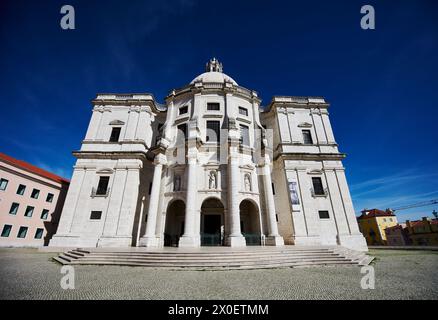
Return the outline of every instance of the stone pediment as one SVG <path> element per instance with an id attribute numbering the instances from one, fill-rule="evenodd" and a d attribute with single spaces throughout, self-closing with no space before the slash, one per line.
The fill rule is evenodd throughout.
<path id="1" fill-rule="evenodd" d="M 313 125 L 307 122 L 303 122 L 299 124 L 298 127 L 303 128 L 311 128 L 312 126 Z"/>
<path id="2" fill-rule="evenodd" d="M 113 172 L 113 170 L 109 168 L 102 168 L 104 169 L 100 169 L 95 172 L 98 174 L 112 174 Z"/>
<path id="3" fill-rule="evenodd" d="M 109 125 L 123 125 L 126 123 L 120 120 L 114 120 L 110 122 Z"/>
<path id="4" fill-rule="evenodd" d="M 315 169 L 308 171 L 308 174 L 323 174 L 323 170 Z"/>

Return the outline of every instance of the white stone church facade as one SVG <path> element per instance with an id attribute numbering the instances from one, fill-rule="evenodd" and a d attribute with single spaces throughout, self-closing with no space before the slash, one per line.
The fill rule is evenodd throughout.
<path id="1" fill-rule="evenodd" d="M 179 247 L 269 245 L 339 245 L 356 250 L 367 251 L 366 242 L 359 230 L 342 162 L 345 155 L 339 152 L 332 130 L 327 110 L 330 105 L 322 98 L 277 96 L 263 108 L 256 92 L 239 86 L 233 79 L 222 72 L 222 66 L 215 58 L 206 64 L 206 71 L 182 88 L 173 90 L 166 98 L 165 105 L 159 104 L 151 94 L 98 94 L 93 101 L 94 108 L 87 132 L 80 150 L 73 153 L 77 160 L 57 231 L 49 246 L 62 247 L 118 247 L 141 246 L 152 247 L 175 246 Z"/>

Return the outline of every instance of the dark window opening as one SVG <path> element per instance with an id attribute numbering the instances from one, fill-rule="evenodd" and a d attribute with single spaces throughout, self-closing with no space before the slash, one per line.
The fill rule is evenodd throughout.
<path id="1" fill-rule="evenodd" d="M 25 185 L 20 184 L 17 189 L 17 194 L 19 195 L 23 195 L 25 191 L 26 187 Z"/>
<path id="2" fill-rule="evenodd" d="M 93 220 L 99 220 L 101 219 L 102 211 L 91 211 L 90 219 Z"/>
<path id="3" fill-rule="evenodd" d="M 43 209 L 42 213 L 40 218 L 44 220 L 48 218 L 49 210 L 47 209 Z"/>
<path id="4" fill-rule="evenodd" d="M 207 110 L 210 111 L 219 111 L 220 109 L 220 104 L 218 103 L 207 103 Z"/>
<path id="5" fill-rule="evenodd" d="M 310 130 L 302 130 L 302 132 L 304 144 L 313 144 L 313 142 Z"/>
<path id="6" fill-rule="evenodd" d="M 319 215 L 320 219 L 329 219 L 329 212 L 324 210 L 325 211 L 319 211 Z"/>
<path id="7" fill-rule="evenodd" d="M 121 128 L 119 127 L 116 127 L 112 128 L 111 134 L 109 142 L 118 142 L 119 140 L 120 135 L 121 131 Z"/>
<path id="8" fill-rule="evenodd" d="M 12 225 L 5 224 L 7 225 L 4 225 L 1 235 L 1 237 L 9 237 L 10 233 L 12 229 Z"/>
<path id="9" fill-rule="evenodd" d="M 1 180 L 0 178 L 0 190 L 6 190 L 7 184 L 8 184 L 8 180 L 2 178 Z"/>
<path id="10" fill-rule="evenodd" d="M 13 202 L 9 211 L 9 214 L 16 215 L 18 211 L 19 205 L 19 204 L 14 202 L 14 204 Z"/>
<path id="11" fill-rule="evenodd" d="M 25 216 L 28 217 L 32 217 L 34 209 L 34 207 L 32 206 L 27 206 L 25 213 Z"/>
<path id="12" fill-rule="evenodd" d="M 40 192 L 41 191 L 37 189 L 33 189 L 32 193 L 31 194 L 31 198 L 38 199 Z"/>
<path id="13" fill-rule="evenodd" d="M 324 190 L 322 182 L 322 179 L 319 177 L 313 177 L 312 180 L 314 192 L 315 195 L 325 195 Z"/>
<path id="14" fill-rule="evenodd" d="M 107 176 L 101 176 L 99 180 L 98 186 L 97 188 L 96 195 L 106 195 L 108 189 L 109 179 L 111 177 Z"/>
<path id="15" fill-rule="evenodd" d="M 43 235 L 44 229 L 40 228 L 37 228 L 35 234 L 34 238 L 37 239 L 41 239 Z"/>
<path id="16" fill-rule="evenodd" d="M 211 142 L 219 142 L 220 138 L 220 121 L 207 121 L 207 132 L 206 141 Z"/>
<path id="17" fill-rule="evenodd" d="M 248 109 L 247 109 L 243 107 L 239 107 L 238 110 L 239 110 L 239 114 L 241 115 L 248 116 Z"/>
<path id="18" fill-rule="evenodd" d="M 182 106 L 184 107 L 180 107 L 179 110 L 179 115 L 185 114 L 188 113 L 188 106 Z"/>
<path id="19" fill-rule="evenodd" d="M 28 230 L 28 227 L 25 227 L 21 226 L 17 235 L 18 238 L 25 238 Z"/>
<path id="20" fill-rule="evenodd" d="M 54 194 L 50 193 L 48 193 L 46 200 L 46 202 L 50 202 L 51 203 L 52 202 L 54 198 Z"/>
<path id="21" fill-rule="evenodd" d="M 274 196 L 275 194 L 275 186 L 273 182 L 272 184 L 272 192 Z"/>

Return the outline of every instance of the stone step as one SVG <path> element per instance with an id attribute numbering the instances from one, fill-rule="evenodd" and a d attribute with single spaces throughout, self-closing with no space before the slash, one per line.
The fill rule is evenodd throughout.
<path id="1" fill-rule="evenodd" d="M 276 263 L 275 261 L 255 264 L 245 264 L 237 263 L 222 265 L 202 265 L 198 264 L 186 265 L 164 264 L 148 264 L 143 262 L 113 261 L 89 261 L 82 263 L 73 263 L 73 264 L 96 265 L 128 266 L 132 266 L 156 268 L 174 269 L 178 270 L 182 269 L 187 270 L 223 270 L 246 269 L 254 269 L 277 268 L 303 267 L 308 266 L 344 265 L 357 265 L 351 261 L 341 260 L 338 261 L 316 260 L 314 261 L 302 261 L 284 262 Z"/>
<path id="2" fill-rule="evenodd" d="M 268 252 L 245 252 L 223 253 L 196 253 L 190 252 L 184 253 L 180 253 L 140 252 L 90 252 L 90 255 L 97 256 L 104 256 L 108 255 L 119 256 L 133 256 L 152 257 L 156 256 L 165 257 L 198 257 L 198 256 L 215 258 L 216 257 L 222 258 L 226 257 L 255 256 L 260 257 L 267 256 L 288 255 L 286 256 L 299 255 L 312 255 L 310 254 L 325 255 L 334 254 L 333 251 L 301 251 L 297 252 L 291 251 L 272 251 Z"/>
<path id="3" fill-rule="evenodd" d="M 52 259 L 63 265 L 67 265 L 72 263 L 71 262 L 65 259 L 60 255 L 61 256 L 53 257 Z"/>
<path id="4" fill-rule="evenodd" d="M 176 255 L 161 254 L 157 253 L 151 254 L 134 253 L 130 254 L 124 253 L 112 253 L 108 252 L 106 253 L 92 253 L 83 256 L 104 257 L 110 256 L 117 257 L 133 257 L 150 258 L 150 259 L 157 258 L 171 258 L 186 259 L 197 258 L 224 259 L 249 258 L 253 257 L 260 258 L 268 258 L 282 256 L 282 257 L 305 256 L 310 256 L 314 255 L 323 256 L 330 256 L 334 255 L 339 256 L 339 254 L 330 252 L 325 252 L 321 253 L 317 252 L 286 253 L 282 253 L 256 254 L 243 254 L 245 253 L 230 255 L 226 255 L 216 254 L 212 255 L 208 254 L 188 254 L 182 255 L 174 254 Z"/>
<path id="5" fill-rule="evenodd" d="M 67 251 L 69 252 L 64 252 L 64 255 L 74 259 L 82 258 L 85 256 L 82 254 L 78 254 L 72 251 Z"/>
<path id="6" fill-rule="evenodd" d="M 175 259 L 176 260 L 160 260 L 154 261 L 143 259 L 117 259 L 113 258 L 107 259 L 99 259 L 90 257 L 90 258 L 71 261 L 73 263 L 79 264 L 93 262 L 93 263 L 102 262 L 117 262 L 140 263 L 150 265 L 166 265 L 170 266 L 199 265 L 207 266 L 232 265 L 238 264 L 253 265 L 259 264 L 280 263 L 319 261 L 333 262 L 334 261 L 352 261 L 344 258 L 335 257 L 333 258 L 321 257 L 316 257 L 304 259 L 296 258 L 298 259 L 282 259 L 260 260 L 238 260 L 222 261 L 200 260 L 195 260 L 183 261 Z"/>
<path id="7" fill-rule="evenodd" d="M 226 262 L 231 261 L 259 261 L 280 260 L 301 259 L 311 259 L 315 258 L 328 259 L 336 259 L 340 258 L 343 259 L 344 257 L 337 255 L 333 254 L 329 255 L 302 255 L 284 256 L 280 255 L 276 256 L 268 256 L 262 257 L 258 256 L 236 257 L 217 257 L 215 258 L 198 256 L 188 257 L 180 257 L 158 256 L 151 257 L 135 256 L 122 256 L 112 255 L 98 256 L 91 254 L 78 259 L 82 261 L 87 260 L 109 260 L 113 259 L 120 260 L 129 260 L 156 261 L 182 262 L 189 261 L 211 261 L 218 262 L 222 261 Z"/>
<path id="8" fill-rule="evenodd" d="M 365 255 L 345 248 L 317 247 L 273 247 L 269 248 L 263 247 L 256 248 L 236 249 L 227 248 L 215 249 L 203 248 L 199 250 L 165 249 L 148 251 L 125 249 L 96 248 L 84 250 L 80 248 L 63 253 L 54 259 L 62 264 L 87 265 L 108 265 L 131 266 L 140 266 L 153 268 L 203 270 L 259 269 L 266 268 L 295 267 L 330 265 L 358 265 Z"/>

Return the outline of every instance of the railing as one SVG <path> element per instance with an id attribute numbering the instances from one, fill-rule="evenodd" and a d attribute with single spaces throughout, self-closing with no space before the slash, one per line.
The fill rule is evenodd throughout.
<path id="1" fill-rule="evenodd" d="M 327 197 L 328 195 L 328 189 L 326 188 L 323 189 L 323 193 L 316 193 L 313 187 L 311 188 L 310 189 L 310 190 L 312 197 Z"/>
<path id="2" fill-rule="evenodd" d="M 248 246 L 253 245 L 257 245 L 257 246 L 261 245 L 261 236 L 258 234 L 254 234 L 244 233 L 243 235 L 245 238 L 247 247 Z"/>
<path id="3" fill-rule="evenodd" d="M 222 244 L 221 234 L 219 233 L 213 234 L 201 233 L 201 245 L 204 246 L 221 246 Z"/>
<path id="4" fill-rule="evenodd" d="M 91 196 L 92 198 L 97 197 L 107 197 L 109 194 L 110 190 L 109 186 L 107 189 L 105 193 L 101 193 L 101 192 L 98 193 L 96 188 L 94 187 L 93 187 L 91 192 Z"/>

